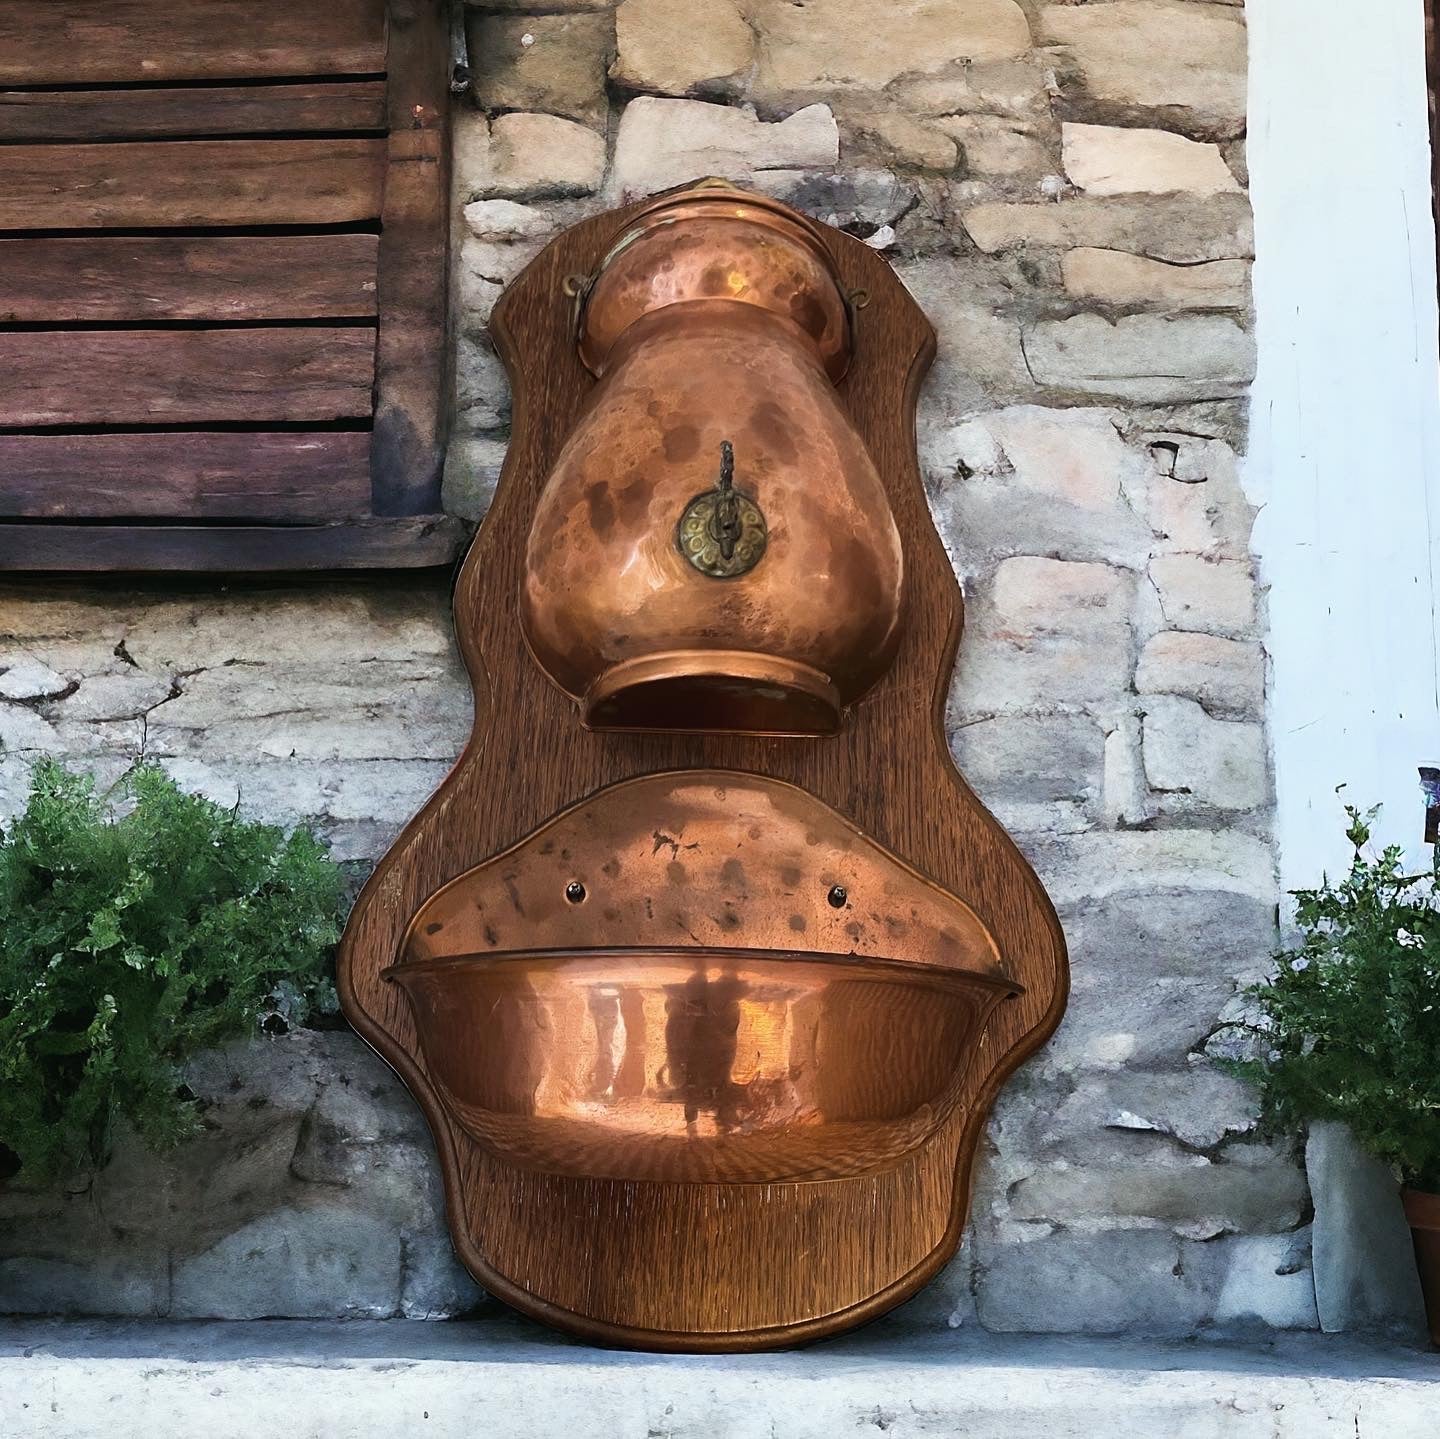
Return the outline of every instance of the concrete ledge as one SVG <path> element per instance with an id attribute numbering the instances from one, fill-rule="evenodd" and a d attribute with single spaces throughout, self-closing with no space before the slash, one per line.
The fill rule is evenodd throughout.
<path id="1" fill-rule="evenodd" d="M 180 1439 L 360 1439 L 361 1435 L 528 1439 L 798 1439 L 858 1435 L 1049 1439 L 1172 1439 L 1433 1439 L 1440 1430 L 1440 1353 L 1297 1335 L 1262 1344 L 1137 1342 L 913 1333 L 892 1325 L 796 1353 L 729 1358 L 632 1355 L 586 1348 L 511 1319 L 461 1323 L 284 1321 L 178 1323 L 25 1321 L 0 1324 L 0 1432 L 8 1439 Z"/>

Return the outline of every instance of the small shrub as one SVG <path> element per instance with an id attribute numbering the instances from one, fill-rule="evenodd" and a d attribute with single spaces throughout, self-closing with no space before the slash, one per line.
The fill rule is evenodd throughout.
<path id="1" fill-rule="evenodd" d="M 1429 874 L 1406 874 L 1398 845 L 1367 857 L 1374 814 L 1346 807 L 1354 856 L 1345 878 L 1296 893 L 1300 947 L 1277 956 L 1277 973 L 1250 991 L 1263 1015 L 1264 1058 L 1238 1067 L 1260 1083 L 1265 1117 L 1274 1128 L 1293 1128 L 1308 1120 L 1331 1119 L 1346 1122 L 1363 1145 L 1419 1188 L 1440 1192 L 1440 896 L 1440 849 Z"/>
<path id="2" fill-rule="evenodd" d="M 26 810 L 0 838 L 0 1144 L 13 1151 L 27 1177 L 49 1178 L 102 1161 L 114 1120 L 123 1116 L 153 1148 L 166 1148 L 199 1129 L 198 1108 L 181 1090 L 180 1065 L 199 1050 L 250 1031 L 277 1007 L 296 1020 L 328 989 L 327 960 L 339 933 L 341 873 L 312 835 L 245 821 L 210 800 L 184 793 L 157 767 L 139 766 L 121 782 L 119 795 L 98 795 L 92 782 L 46 760 L 36 767 Z M 132 804 L 122 818 L 112 818 L 110 800 Z"/>

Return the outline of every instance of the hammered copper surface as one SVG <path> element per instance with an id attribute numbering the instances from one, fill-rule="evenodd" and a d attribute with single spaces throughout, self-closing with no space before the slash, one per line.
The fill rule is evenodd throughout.
<path id="1" fill-rule="evenodd" d="M 518 621 L 526 547 L 541 490 L 598 388 L 578 353 L 569 277 L 591 275 L 647 206 L 586 220 L 553 241 L 500 298 L 490 328 L 514 386 L 513 438 L 493 505 L 457 580 L 454 624 L 475 694 L 475 729 L 456 767 L 383 858 L 357 901 L 339 953 L 337 980 L 347 1018 L 398 1070 L 424 1109 L 441 1160 L 450 1228 L 461 1260 L 488 1291 L 529 1314 L 601 1343 L 674 1350 L 750 1350 L 808 1341 L 848 1329 L 912 1296 L 956 1251 L 968 1206 L 973 1158 L 999 1086 L 1060 1022 L 1068 983 L 1063 936 L 1034 872 L 957 774 L 946 745 L 943 710 L 960 632 L 962 597 L 930 518 L 913 445 L 916 392 L 934 350 L 930 326 L 880 255 L 843 233 L 810 227 L 845 293 L 868 290 L 847 373 L 832 392 L 875 465 L 904 547 L 906 610 L 893 661 L 831 739 L 780 740 L 744 733 L 603 731 L 578 726 L 574 704 L 531 660 Z M 910 969 L 1008 977 L 1021 990 L 988 1011 L 946 1118 L 910 1151 L 851 1177 L 763 1183 L 581 1177 L 515 1162 L 473 1136 L 438 1082 L 404 990 L 382 976 L 392 966 L 535 948 L 541 932 L 550 951 L 642 946 L 679 953 L 724 979 L 704 950 L 763 951 L 777 963 L 882 963 L 894 952 Z M 591 848 L 581 816 L 627 784 L 706 788 L 713 797 L 689 796 L 686 812 L 734 811 L 731 838 L 755 899 L 739 905 L 718 822 L 703 826 L 716 847 L 707 855 L 636 805 L 632 847 Z M 805 848 L 812 829 L 819 841 L 798 880 L 762 860 L 769 834 Z M 892 1064 L 906 1064 L 911 1020 L 872 1025 Z M 695 1076 L 697 1123 L 717 1122 L 702 1061 Z M 766 810 L 735 780 L 714 784 L 717 772 L 768 781 Z M 946 928 L 962 937 L 957 951 L 932 963 Z M 707 460 L 690 496 L 715 484 Z M 659 929 L 651 910 L 691 927 Z M 808 795 L 818 818 L 808 821 L 795 795 Z M 888 932 L 896 918 L 912 927 L 896 941 Z M 914 893 L 915 921 L 895 905 Z M 745 489 L 743 456 L 737 448 L 736 485 Z"/>
<path id="2" fill-rule="evenodd" d="M 521 843 L 452 881 L 420 907 L 404 940 L 403 956 L 407 963 L 518 950 L 690 946 L 804 951 L 934 966 L 1012 983 L 1014 978 L 989 932 L 966 903 L 918 874 L 822 801 L 767 776 L 697 770 L 650 775 L 609 787 L 542 826 Z"/>
<path id="3" fill-rule="evenodd" d="M 811 223 L 775 204 L 711 186 L 671 197 L 628 226 L 586 294 L 580 319 L 582 354 L 602 378 L 559 456 L 537 505 L 527 547 L 520 616 L 533 655 L 593 727 L 789 734 L 829 733 L 890 665 L 900 636 L 903 565 L 900 541 L 883 484 L 833 385 L 851 353 L 845 296 Z M 724 577 L 695 568 L 676 535 L 690 507 L 717 484 L 724 444 L 733 447 L 734 485 L 764 516 L 765 546 L 754 566 Z"/>
<path id="4" fill-rule="evenodd" d="M 660 309 L 716 299 L 765 310 L 794 324 L 833 381 L 839 381 L 849 366 L 852 351 L 849 306 L 837 273 L 815 222 L 777 201 L 737 189 L 713 178 L 651 202 L 633 214 L 583 290 L 579 341 L 581 358 L 598 377 L 609 368 L 617 342 L 637 320 Z"/>
<path id="5" fill-rule="evenodd" d="M 980 1030 L 994 1005 L 1014 991 L 1003 983 L 954 972 L 795 952 L 681 948 L 472 956 L 396 967 L 387 972 L 410 1000 L 427 1065 L 451 1114 L 471 1136 L 513 1164 L 575 1178 L 750 1184 L 853 1177 L 895 1162 L 922 1143 L 952 1112 Z"/>

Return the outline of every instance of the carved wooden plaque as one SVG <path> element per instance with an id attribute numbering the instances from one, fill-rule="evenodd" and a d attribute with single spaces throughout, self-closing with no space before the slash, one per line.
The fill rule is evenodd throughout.
<path id="1" fill-rule="evenodd" d="M 914 405 L 935 345 L 930 325 L 881 257 L 844 233 L 809 226 L 816 253 L 852 301 L 850 361 L 833 391 L 881 481 L 904 559 L 897 642 L 885 673 L 845 709 L 837 731 L 790 735 L 586 727 L 578 700 L 545 672 L 528 646 L 520 609 L 531 534 L 544 489 L 583 418 L 608 401 L 578 350 L 575 299 L 644 205 L 587 220 L 556 239 L 504 293 L 493 328 L 515 390 L 513 439 L 494 504 L 458 576 L 454 622 L 475 693 L 475 730 L 455 769 L 386 855 L 360 897 L 341 948 L 339 986 L 350 1022 L 398 1071 L 426 1111 L 443 1166 L 450 1226 L 459 1255 L 484 1287 L 527 1313 L 597 1342 L 663 1350 L 753 1350 L 809 1340 L 851 1327 L 908 1298 L 953 1256 L 966 1218 L 975 1145 L 999 1085 L 1059 1024 L 1069 981 L 1063 937 L 1040 881 L 955 771 L 941 722 L 963 616 L 959 588 L 930 518 L 914 452 Z M 787 505 L 753 439 L 734 442 L 734 484 L 765 511 L 770 545 L 752 575 L 786 564 Z M 629 483 L 660 481 L 636 461 Z M 590 498 L 602 512 L 612 496 L 603 483 Z M 698 586 L 748 582 L 700 574 Z"/>

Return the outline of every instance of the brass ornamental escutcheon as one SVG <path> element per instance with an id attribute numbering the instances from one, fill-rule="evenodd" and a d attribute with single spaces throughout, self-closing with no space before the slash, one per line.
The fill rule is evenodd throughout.
<path id="1" fill-rule="evenodd" d="M 733 487 L 734 451 L 729 439 L 721 442 L 721 471 L 715 488 L 695 497 L 682 514 L 677 527 L 677 544 L 682 554 L 695 569 L 714 578 L 735 578 L 752 570 L 764 556 L 769 536 L 765 516 L 753 499 Z"/>

